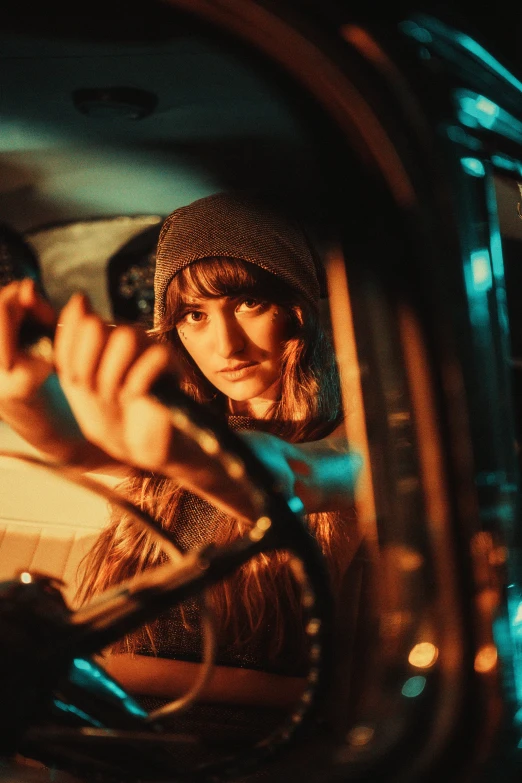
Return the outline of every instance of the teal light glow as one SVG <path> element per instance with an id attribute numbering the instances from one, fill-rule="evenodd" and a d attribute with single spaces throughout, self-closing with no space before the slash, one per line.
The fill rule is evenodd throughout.
<path id="1" fill-rule="evenodd" d="M 522 164 L 518 160 L 512 159 L 506 156 L 497 154 L 493 154 L 491 157 L 491 162 L 496 168 L 500 168 L 508 171 L 515 172 L 517 175 L 522 177 Z"/>
<path id="2" fill-rule="evenodd" d="M 448 125 L 444 129 L 449 140 L 457 143 L 468 148 L 469 149 L 477 152 L 483 148 L 482 142 L 468 133 L 459 125 Z"/>
<path id="3" fill-rule="evenodd" d="M 0 131 L 0 152 L 15 152 L 19 151 L 25 153 L 29 151 L 36 150 L 59 148 L 67 142 L 67 135 L 55 128 L 51 129 L 40 123 L 35 122 L 33 118 L 25 119 L 14 119 L 3 113 Z"/>
<path id="4" fill-rule="evenodd" d="M 418 675 L 410 678 L 404 683 L 401 691 L 402 695 L 408 698 L 413 698 L 417 697 L 424 691 L 426 684 L 426 677 Z"/>
<path id="5" fill-rule="evenodd" d="M 456 89 L 454 95 L 457 105 L 458 118 L 461 124 L 469 128 L 490 130 L 514 140 L 518 143 L 522 142 L 522 123 L 495 103 L 484 96 L 465 89 Z"/>
<path id="6" fill-rule="evenodd" d="M 479 126 L 490 130 L 496 123 L 501 110 L 498 105 L 483 96 L 459 90 L 456 95 L 461 111 L 459 117 L 462 123 L 469 127 L 475 127 Z"/>
<path id="7" fill-rule="evenodd" d="M 461 164 L 465 172 L 470 175 L 476 177 L 485 177 L 485 171 L 483 163 L 479 159 L 470 157 L 461 158 Z"/>
<path id="8" fill-rule="evenodd" d="M 489 299 L 488 294 L 492 286 L 493 279 L 491 261 L 488 249 L 482 248 L 470 253 L 469 257 L 463 259 L 463 270 L 468 300 L 469 314 L 472 325 L 482 328 L 489 328 L 490 322 Z"/>
<path id="9" fill-rule="evenodd" d="M 517 79 L 497 60 L 485 49 L 473 39 L 467 35 L 462 33 L 456 33 L 455 37 L 457 43 L 476 57 L 480 59 L 491 69 L 507 81 L 518 90 L 522 92 L 522 83 Z"/>
<path id="10" fill-rule="evenodd" d="M 522 590 L 519 585 L 512 583 L 507 587 L 507 602 L 509 625 L 514 681 L 518 703 L 522 704 Z M 521 720 L 522 714 L 522 710 L 517 711 L 517 720 Z M 522 747 L 521 743 L 518 747 Z"/>
<path id="11" fill-rule="evenodd" d="M 73 660 L 73 665 L 78 669 L 82 671 L 92 671 L 93 669 L 91 662 L 85 659 L 78 659 L 78 658 Z"/>
<path id="12" fill-rule="evenodd" d="M 467 51 L 475 58 L 479 60 L 498 76 L 505 80 L 519 91 L 522 91 L 522 83 L 481 45 L 468 35 L 444 24 L 440 19 L 419 13 L 417 21 L 405 20 L 400 24 L 400 28 L 405 34 L 426 45 L 438 38 L 444 39 L 444 44 L 451 43 Z M 446 48 L 446 57 L 448 53 Z"/>
<path id="13" fill-rule="evenodd" d="M 102 668 L 90 660 L 85 658 L 75 658 L 71 667 L 70 674 L 70 678 L 72 682 L 87 690 L 108 696 L 115 697 L 120 701 L 125 711 L 142 718 L 148 717 L 148 713 L 111 678 L 107 674 Z"/>
<path id="14" fill-rule="evenodd" d="M 513 627 L 517 629 L 517 635 L 522 636 L 522 601 L 519 601 L 513 604 L 513 612 L 511 620 Z"/>
<path id="15" fill-rule="evenodd" d="M 494 209 L 490 210 L 491 218 L 490 222 L 491 228 L 491 238 L 490 243 L 492 272 L 494 277 L 498 284 L 497 300 L 500 308 L 502 309 L 504 305 L 501 302 L 502 292 L 506 290 L 504 286 L 505 280 L 505 273 L 502 249 L 502 242 L 500 230 L 498 226 L 498 220 L 495 220 L 496 212 L 496 203 Z"/>
<path id="16" fill-rule="evenodd" d="M 299 515 L 303 514 L 304 510 L 304 506 L 302 501 L 298 496 L 294 496 L 288 500 L 288 505 L 290 509 L 294 514 Z"/>
<path id="17" fill-rule="evenodd" d="M 470 258 L 471 264 L 471 270 L 474 290 L 478 292 L 483 292 L 489 290 L 492 284 L 492 275 L 491 262 L 489 253 L 485 248 L 472 253 Z"/>
<path id="18" fill-rule="evenodd" d="M 433 39 L 431 33 L 424 27 L 411 20 L 406 20 L 399 25 L 399 29 L 401 29 L 403 33 L 423 44 L 427 44 L 432 43 Z"/>
<path id="19" fill-rule="evenodd" d="M 79 677 L 72 672 L 71 675 L 72 679 L 80 684 L 84 682 L 83 673 L 87 678 L 99 681 L 103 688 L 123 700 L 126 696 L 125 691 L 112 680 L 108 678 L 102 669 L 94 665 L 88 659 L 73 659 L 73 666 L 81 673 Z"/>
<path id="20" fill-rule="evenodd" d="M 55 698 L 54 702 L 54 706 L 62 712 L 69 713 L 91 725 L 98 728 L 104 728 L 104 724 L 98 721 L 83 711 L 73 705 L 69 704 Z"/>

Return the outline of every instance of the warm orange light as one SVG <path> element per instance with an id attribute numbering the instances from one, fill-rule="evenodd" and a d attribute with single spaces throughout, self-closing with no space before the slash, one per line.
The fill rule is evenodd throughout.
<path id="1" fill-rule="evenodd" d="M 508 557 L 508 551 L 507 547 L 503 546 L 498 546 L 493 548 L 489 554 L 489 561 L 492 566 L 500 566 L 504 565 L 507 561 Z"/>
<path id="2" fill-rule="evenodd" d="M 493 644 L 486 644 L 479 649 L 475 657 L 474 667 L 476 672 L 481 673 L 485 673 L 490 671 L 495 668 L 498 658 L 498 654 L 496 646 Z"/>
<path id="3" fill-rule="evenodd" d="M 409 653 L 408 660 L 410 664 L 418 668 L 429 668 L 434 664 L 438 656 L 438 650 L 436 646 L 429 642 L 422 642 L 415 645 Z"/>
<path id="4" fill-rule="evenodd" d="M 422 567 L 424 560 L 423 556 L 417 551 L 405 546 L 398 545 L 393 547 L 394 556 L 399 567 L 406 572 L 413 572 L 418 570 Z"/>
<path id="5" fill-rule="evenodd" d="M 347 743 L 353 746 L 361 747 L 370 743 L 374 736 L 374 729 L 368 726 L 360 725 L 351 729 L 347 736 Z"/>

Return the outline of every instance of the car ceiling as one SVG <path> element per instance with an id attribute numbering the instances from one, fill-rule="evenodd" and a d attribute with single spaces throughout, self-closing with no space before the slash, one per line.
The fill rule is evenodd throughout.
<path id="1" fill-rule="evenodd" d="M 34 21 L 29 33 L 15 23 L 0 33 L 0 65 L 2 76 L 0 103 L 0 217 L 22 233 L 53 222 L 122 214 L 166 214 L 177 206 L 225 186 L 239 187 L 256 179 L 267 187 L 296 195 L 308 189 L 303 178 L 313 176 L 306 135 L 292 101 L 284 94 L 269 67 L 261 67 L 258 57 L 181 15 L 161 16 L 162 25 L 153 37 L 149 25 L 135 19 L 116 35 L 109 24 L 96 36 L 77 20 L 57 32 L 49 23 L 40 29 Z M 138 120 L 110 92 L 120 88 L 143 90 L 157 101 L 152 113 Z M 90 106 L 90 114 L 83 113 L 74 102 L 74 92 L 80 90 L 97 90 L 103 97 Z"/>
<path id="2" fill-rule="evenodd" d="M 309 115 L 303 120 L 301 97 L 291 90 L 275 66 L 226 35 L 161 2 L 128 2 L 123 14 L 119 3 L 97 0 L 63 9 L 58 3 L 20 5 L 13 0 L 4 0 L 4 22 L 0 36 L 0 66 L 2 77 L 0 99 L 0 218 L 21 232 L 32 232 L 50 224 L 120 215 L 165 215 L 177 206 L 224 187 L 253 187 L 277 193 L 282 202 L 306 204 L 311 213 L 321 210 L 325 193 Z M 142 119 L 133 119 L 117 101 L 98 102 L 89 116 L 78 109 L 73 97 L 76 90 L 98 90 L 102 93 L 121 87 L 144 90 L 156 99 L 155 109 Z M 520 220 L 514 218 L 513 203 L 517 195 L 514 183 L 500 184 L 500 193 L 505 195 L 507 221 L 518 236 Z M 514 53 L 497 35 L 492 37 L 493 47 Z"/>

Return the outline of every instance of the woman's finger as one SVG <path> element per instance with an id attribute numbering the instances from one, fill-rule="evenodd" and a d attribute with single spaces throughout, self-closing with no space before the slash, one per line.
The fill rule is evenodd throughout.
<path id="1" fill-rule="evenodd" d="M 86 295 L 80 293 L 74 293 L 62 310 L 59 316 L 54 345 L 54 356 L 57 369 L 62 378 L 69 382 L 73 381 L 74 358 L 80 325 L 83 318 L 92 312 Z"/>
<path id="2" fill-rule="evenodd" d="M 18 337 L 19 327 L 25 311 L 20 302 L 20 283 L 16 282 L 4 287 L 0 292 L 0 366 L 3 370 L 8 371 L 12 369 L 18 349 Z"/>
<path id="3" fill-rule="evenodd" d="M 100 363 L 105 353 L 111 329 L 102 319 L 94 315 L 86 315 L 81 321 L 78 328 L 74 354 L 69 356 L 70 365 L 68 369 L 69 376 L 74 382 L 94 391 L 97 387 L 97 374 Z"/>
<path id="4" fill-rule="evenodd" d="M 121 326 L 113 329 L 109 337 L 107 346 L 98 368 L 97 381 L 97 391 L 104 399 L 109 400 L 118 396 L 125 382 L 128 373 L 140 354 L 145 350 L 149 343 L 147 337 L 132 326 Z"/>

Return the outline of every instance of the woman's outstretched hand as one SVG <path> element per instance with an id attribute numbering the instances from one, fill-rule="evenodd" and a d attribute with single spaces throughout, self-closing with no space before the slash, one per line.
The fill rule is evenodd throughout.
<path id="1" fill-rule="evenodd" d="M 61 386 L 82 432 L 89 441 L 105 451 L 115 460 L 151 470 L 161 469 L 168 460 L 171 447 L 172 428 L 169 412 L 149 395 L 150 389 L 159 376 L 166 372 L 175 373 L 176 363 L 172 350 L 168 345 L 153 342 L 142 328 L 132 325 L 112 326 L 93 313 L 86 297 L 81 294 L 74 294 L 61 312 L 55 342 L 55 364 Z"/>
<path id="2" fill-rule="evenodd" d="M 289 499 L 298 496 L 307 513 L 348 509 L 353 505 L 355 491 L 362 464 L 361 456 L 351 451 L 345 437 L 330 438 L 302 444 L 289 443 L 271 434 L 250 431 L 241 433 L 242 438 L 258 458 L 274 475 L 278 489 Z"/>
<path id="3" fill-rule="evenodd" d="M 172 359 L 168 347 L 152 343 L 143 330 L 133 327 L 112 327 L 92 312 L 87 299 L 81 294 L 74 294 L 59 315 L 38 293 L 33 279 L 14 282 L 0 289 L 0 417 L 25 440 L 53 461 L 70 463 L 88 470 L 105 467 L 116 461 L 148 468 L 162 465 L 166 458 L 170 429 L 168 414 L 164 408 L 145 396 L 155 378 L 165 369 L 172 369 Z M 54 355 L 46 357 L 28 352 L 20 343 L 21 326 L 29 319 L 55 332 Z"/>

